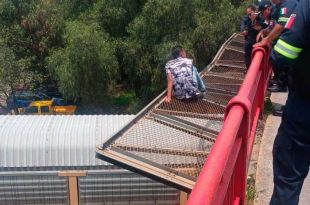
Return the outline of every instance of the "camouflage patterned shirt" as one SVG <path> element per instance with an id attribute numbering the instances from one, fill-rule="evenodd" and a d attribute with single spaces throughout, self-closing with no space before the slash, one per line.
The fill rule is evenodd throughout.
<path id="1" fill-rule="evenodd" d="M 173 77 L 173 95 L 178 99 L 187 99 L 192 97 L 196 95 L 198 85 L 197 84 L 193 79 L 193 60 L 191 59 L 179 57 L 179 58 L 171 60 L 167 62 L 165 67 L 166 71 L 167 74 L 171 73 Z"/>

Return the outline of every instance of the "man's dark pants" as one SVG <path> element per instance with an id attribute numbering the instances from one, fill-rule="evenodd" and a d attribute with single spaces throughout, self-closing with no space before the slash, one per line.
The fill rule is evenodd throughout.
<path id="1" fill-rule="evenodd" d="M 284 110 L 281 124 L 278 131 L 274 144 L 273 151 L 274 187 L 273 195 L 271 200 L 270 205 L 298 205 L 299 197 L 304 180 L 308 173 L 310 162 L 310 99 L 306 99 L 298 95 L 293 91 L 288 97 Z"/>
<path id="2" fill-rule="evenodd" d="M 244 55 L 246 67 L 249 68 L 251 61 L 251 56 L 253 48 L 253 45 L 256 43 L 254 38 L 247 37 L 249 38 L 246 38 L 244 46 L 244 50 L 245 54 Z"/>
<path id="3" fill-rule="evenodd" d="M 272 67 L 274 75 L 274 77 L 273 78 L 277 80 L 277 84 L 278 83 L 280 87 L 287 87 L 288 83 L 288 69 L 290 68 L 286 67 L 278 67 L 278 66 L 273 64 Z"/>

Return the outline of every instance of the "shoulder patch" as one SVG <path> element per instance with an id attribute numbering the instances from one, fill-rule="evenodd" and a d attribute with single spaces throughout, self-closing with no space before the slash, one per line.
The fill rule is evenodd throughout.
<path id="1" fill-rule="evenodd" d="M 281 8 L 280 14 L 283 15 L 287 14 L 287 8 L 285 7 L 283 8 Z"/>
<path id="2" fill-rule="evenodd" d="M 291 15 L 288 20 L 285 26 L 285 29 L 290 29 L 294 23 L 296 16 L 296 14 L 291 14 Z"/>

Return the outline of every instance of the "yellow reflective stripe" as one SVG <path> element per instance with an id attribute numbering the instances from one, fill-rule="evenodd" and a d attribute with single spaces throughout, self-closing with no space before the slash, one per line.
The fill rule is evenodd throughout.
<path id="1" fill-rule="evenodd" d="M 285 17 L 280 17 L 278 20 L 278 22 L 287 22 L 289 18 Z"/>
<path id="2" fill-rule="evenodd" d="M 291 45 L 280 39 L 277 41 L 277 44 L 279 44 L 286 48 L 287 49 L 294 52 L 299 53 L 302 51 L 302 48 L 295 47 Z"/>
<path id="3" fill-rule="evenodd" d="M 298 56 L 298 54 L 294 53 L 291 52 L 287 50 L 287 49 L 280 45 L 276 44 L 274 47 L 274 50 L 284 56 L 291 59 L 296 59 Z"/>

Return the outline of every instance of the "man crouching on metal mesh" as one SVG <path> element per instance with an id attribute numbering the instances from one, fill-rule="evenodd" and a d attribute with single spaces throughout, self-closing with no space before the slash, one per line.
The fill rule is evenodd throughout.
<path id="1" fill-rule="evenodd" d="M 206 90 L 204 83 L 200 77 L 198 73 L 197 69 L 193 64 L 193 60 L 186 57 L 186 53 L 183 47 L 178 45 L 172 48 L 172 59 L 167 62 L 165 67 L 167 76 L 167 95 L 165 99 L 165 103 L 171 103 L 172 99 L 172 93 L 175 98 L 181 100 L 195 99 L 203 96 Z"/>

